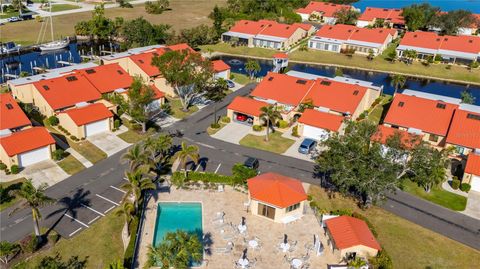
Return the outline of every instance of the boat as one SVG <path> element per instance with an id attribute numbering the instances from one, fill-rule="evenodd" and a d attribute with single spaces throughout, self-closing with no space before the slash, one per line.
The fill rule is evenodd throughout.
<path id="1" fill-rule="evenodd" d="M 68 39 L 64 39 L 64 40 L 53 41 L 51 42 L 39 45 L 40 50 L 43 51 L 49 51 L 60 50 L 65 48 L 69 46 L 70 41 Z"/>
<path id="2" fill-rule="evenodd" d="M 36 42 L 41 45 L 38 46 L 41 51 L 53 51 L 62 49 L 66 48 L 69 44 L 70 43 L 68 39 L 56 40 L 54 40 L 53 20 L 52 15 L 51 6 L 52 8 L 51 1 L 49 1 L 49 5 L 50 9 L 49 16 L 44 18 L 44 20 L 42 23 L 37 41 Z M 47 43 L 41 44 L 40 44 L 40 41 L 43 41 L 48 27 L 49 22 L 50 23 L 50 27 L 51 41 Z"/>

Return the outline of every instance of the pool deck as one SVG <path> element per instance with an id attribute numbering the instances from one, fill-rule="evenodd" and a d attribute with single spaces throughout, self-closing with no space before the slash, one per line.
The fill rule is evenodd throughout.
<path id="1" fill-rule="evenodd" d="M 285 254 L 290 258 L 299 258 L 306 253 L 305 244 L 312 244 L 314 234 L 319 235 L 325 248 L 322 256 L 317 256 L 311 250 L 309 262 L 311 268 L 327 268 L 327 264 L 339 264 L 340 256 L 338 252 L 332 253 L 322 229 L 310 209 L 301 219 L 289 224 L 280 224 L 258 216 L 254 216 L 245 211 L 244 204 L 248 199 L 248 194 L 226 187 L 224 193 L 211 190 L 183 190 L 172 187 L 170 193 L 166 192 L 156 193 L 149 202 L 145 214 L 144 228 L 141 235 L 137 268 L 143 268 L 147 258 L 148 247 L 153 242 L 157 203 L 165 201 L 199 202 L 203 203 L 203 230 L 205 235 L 210 236 L 212 244 L 209 248 L 225 247 L 228 241 L 234 242 L 234 249 L 230 254 L 211 253 L 205 252 L 205 262 L 201 268 L 216 268 L 221 269 L 234 268 L 234 262 L 240 258 L 244 249 L 248 248 L 247 256 L 250 260 L 257 259 L 255 268 L 290 268 L 290 264 L 284 259 Z M 224 234 L 220 231 L 212 221 L 215 217 L 216 212 L 225 212 L 225 222 L 231 222 L 236 226 L 241 222 L 241 218 L 245 216 L 248 229 L 246 236 L 239 235 L 231 240 L 224 240 L 223 235 L 232 234 L 231 228 L 227 228 Z M 281 252 L 276 246 L 280 243 L 284 234 L 288 235 L 289 240 L 298 241 L 295 251 L 286 253 Z M 254 236 L 258 237 L 262 245 L 261 250 L 254 250 L 245 246 L 244 239 L 250 240 Z M 308 184 L 303 186 L 308 189 Z"/>

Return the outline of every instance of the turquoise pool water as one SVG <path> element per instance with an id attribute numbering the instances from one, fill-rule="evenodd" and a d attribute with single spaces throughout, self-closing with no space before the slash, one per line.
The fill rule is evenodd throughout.
<path id="1" fill-rule="evenodd" d="M 153 246 L 158 246 L 162 241 L 166 233 L 178 230 L 182 230 L 187 232 L 196 233 L 201 241 L 203 233 L 202 218 L 202 207 L 201 203 L 160 202 L 162 203 L 158 203 L 157 212 L 153 242 Z"/>

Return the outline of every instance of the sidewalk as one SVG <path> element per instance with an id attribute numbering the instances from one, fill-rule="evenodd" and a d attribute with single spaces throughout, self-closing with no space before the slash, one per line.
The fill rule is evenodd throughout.
<path id="1" fill-rule="evenodd" d="M 51 133 L 52 136 L 55 140 L 57 145 L 64 150 L 69 153 L 79 161 L 87 168 L 92 166 L 94 165 L 79 153 L 72 148 L 62 140 L 60 138 L 59 139 L 55 133 Z"/>

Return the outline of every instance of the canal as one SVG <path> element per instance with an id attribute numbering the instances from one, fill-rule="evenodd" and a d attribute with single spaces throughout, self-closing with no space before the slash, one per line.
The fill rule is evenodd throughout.
<path id="1" fill-rule="evenodd" d="M 476 99 L 476 105 L 480 105 L 480 86 L 470 86 L 448 82 L 415 78 L 408 78 L 404 88 L 399 90 L 401 93 L 404 89 L 408 89 L 451 97 L 460 98 L 462 91 L 469 91 Z M 345 77 L 373 82 L 376 85 L 384 87 L 384 94 L 393 94 L 394 88 L 391 82 L 390 75 L 386 73 L 365 71 L 345 68 L 341 68 Z M 334 77 L 336 68 L 327 66 L 296 63 L 290 63 L 287 70 L 292 70 L 302 72 L 329 77 Z M 223 60 L 231 66 L 231 72 L 237 73 L 246 74 L 245 67 L 245 62 L 249 59 L 247 58 L 234 56 L 220 56 L 218 58 Z M 261 71 L 256 75 L 261 76 L 265 76 L 273 67 L 272 61 L 255 59 L 261 65 Z"/>

